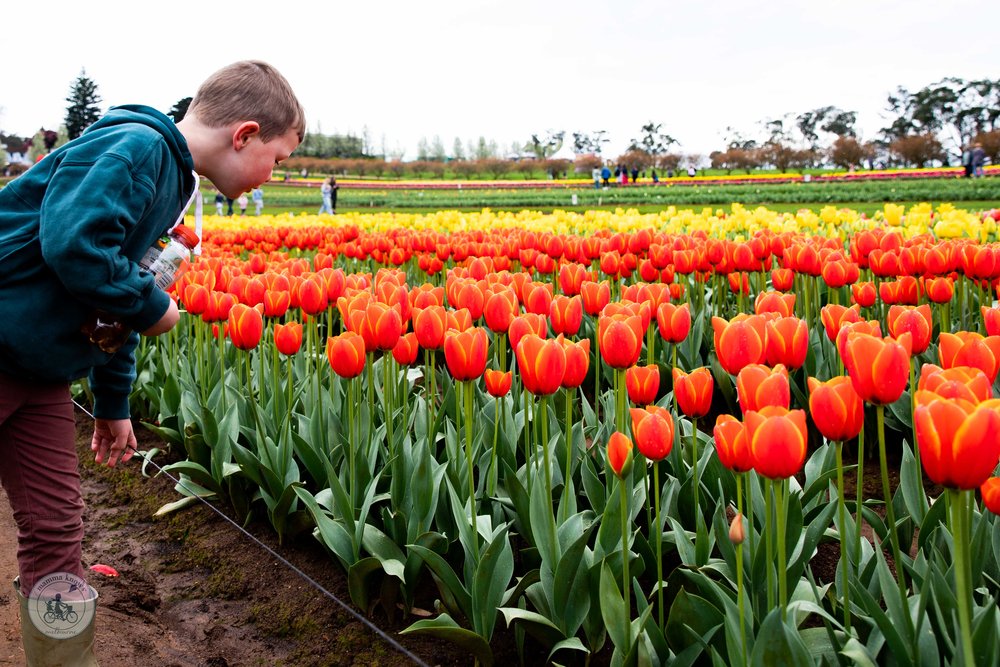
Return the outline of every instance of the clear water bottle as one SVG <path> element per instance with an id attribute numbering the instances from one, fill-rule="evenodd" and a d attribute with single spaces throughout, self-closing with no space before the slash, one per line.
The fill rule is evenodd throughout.
<path id="1" fill-rule="evenodd" d="M 153 275 L 156 286 L 165 291 L 170 288 L 179 276 L 181 270 L 190 259 L 191 252 L 200 241 L 195 232 L 182 224 L 178 224 L 169 232 L 166 244 L 158 243 L 149 248 L 139 263 L 141 270 Z M 109 353 L 115 353 L 126 341 L 131 331 L 121 320 L 104 311 L 98 310 L 81 326 L 81 332 L 88 337 L 89 341 L 99 346 L 102 351 Z"/>

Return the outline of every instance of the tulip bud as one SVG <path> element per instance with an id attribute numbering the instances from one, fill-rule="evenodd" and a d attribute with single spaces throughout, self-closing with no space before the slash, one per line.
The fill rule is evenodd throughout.
<path id="1" fill-rule="evenodd" d="M 737 512 L 732 521 L 729 530 L 729 539 L 734 545 L 738 545 L 744 542 L 746 537 L 742 514 Z"/>

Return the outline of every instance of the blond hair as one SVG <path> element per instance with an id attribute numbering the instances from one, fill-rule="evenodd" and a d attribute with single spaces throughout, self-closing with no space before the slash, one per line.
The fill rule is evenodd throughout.
<path id="1" fill-rule="evenodd" d="M 200 121 L 211 127 L 220 127 L 236 122 L 250 120 L 259 123 L 261 139 L 266 142 L 293 129 L 297 131 L 300 141 L 304 138 L 305 126 L 304 112 L 288 81 L 272 66 L 262 61 L 247 60 L 237 62 L 220 69 L 202 83 L 190 105 L 189 113 L 194 113 Z"/>

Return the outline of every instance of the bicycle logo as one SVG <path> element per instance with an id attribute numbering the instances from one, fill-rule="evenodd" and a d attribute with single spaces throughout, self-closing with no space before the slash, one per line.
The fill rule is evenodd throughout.
<path id="1" fill-rule="evenodd" d="M 29 597 L 28 614 L 37 629 L 50 638 L 64 639 L 76 636 L 88 626 L 94 617 L 97 594 L 84 580 L 71 574 L 62 572 L 48 575 L 37 581 Z"/>

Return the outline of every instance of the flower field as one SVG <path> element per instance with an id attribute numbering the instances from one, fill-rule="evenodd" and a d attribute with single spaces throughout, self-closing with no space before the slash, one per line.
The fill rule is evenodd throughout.
<path id="1" fill-rule="evenodd" d="M 873 217 L 834 207 L 780 214 L 765 208 L 637 211 L 311 215 L 206 219 L 202 251 L 174 288 L 185 314 L 174 332 L 141 342 L 132 408 L 183 459 L 166 467 L 182 479 L 173 512 L 203 497 L 227 505 L 240 518 L 266 517 L 281 540 L 311 532 L 346 576 L 353 605 L 414 621 L 403 631 L 457 643 L 480 665 L 494 664 L 491 641 L 501 624 L 557 664 L 980 664 L 1000 663 L 1000 477 L 1000 400 L 999 213 L 888 204 Z M 880 493 L 864 495 L 863 461 L 878 460 Z M 833 554 L 836 567 L 819 567 L 820 552 Z M 433 605 L 429 618 L 409 613 Z"/>

